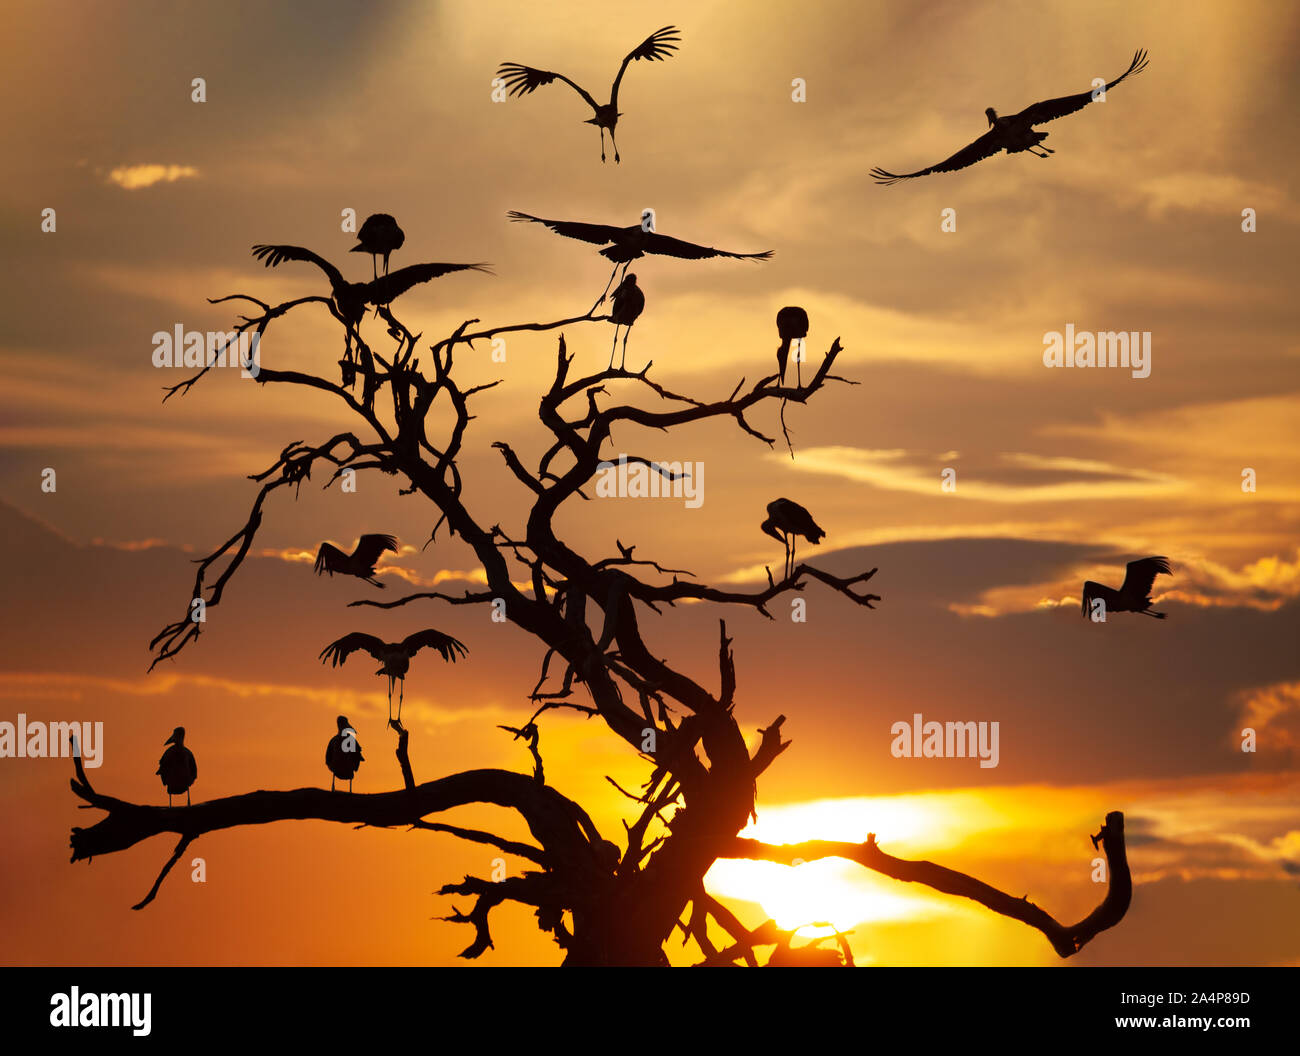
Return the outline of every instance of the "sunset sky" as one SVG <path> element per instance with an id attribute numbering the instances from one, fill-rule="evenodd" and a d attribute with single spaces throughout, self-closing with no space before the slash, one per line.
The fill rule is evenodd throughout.
<path id="1" fill-rule="evenodd" d="M 327 784 L 323 750 L 343 712 L 367 750 L 356 791 L 397 788 L 383 685 L 364 656 L 335 671 L 317 659 L 323 645 L 353 629 L 395 638 L 434 625 L 468 644 L 466 663 L 415 659 L 403 705 L 417 781 L 481 766 L 529 770 L 529 753 L 496 726 L 525 722 L 543 648 L 480 608 L 346 609 L 373 587 L 310 574 L 317 545 L 383 530 L 403 543 L 380 571 L 389 596 L 430 583 L 457 592 L 477 582 L 473 551 L 444 535 L 422 551 L 436 515 L 383 474 L 360 474 L 355 495 L 313 481 L 274 493 L 254 549 L 196 644 L 148 675 L 148 642 L 187 602 L 194 564 L 243 525 L 263 472 L 291 440 L 316 443 L 357 424 L 330 397 L 216 372 L 163 406 L 161 388 L 186 376 L 151 363 L 156 331 L 230 329 L 233 305 L 206 301 L 238 291 L 273 303 L 326 290 L 309 264 L 262 268 L 252 243 L 309 245 L 358 281 L 371 278 L 340 213 L 393 213 L 407 233 L 392 268 L 427 260 L 491 262 L 494 274 L 450 275 L 408 293 L 398 314 L 430 344 L 471 318 L 485 326 L 581 316 L 609 277 L 595 247 L 505 219 L 507 211 L 628 226 L 653 207 L 659 232 L 739 252 L 776 251 L 770 262 L 649 258 L 632 266 L 648 299 L 627 355 L 667 389 L 716 400 L 774 370 L 776 310 L 802 304 L 811 320 L 805 377 L 837 336 L 839 383 L 786 410 L 796 458 L 722 421 L 663 433 L 615 431 L 614 449 L 703 466 L 704 503 L 632 498 L 570 503 L 556 520 L 570 546 L 595 559 L 623 544 L 708 582 L 759 585 L 782 556 L 758 525 L 778 495 L 808 506 L 828 536 L 799 555 L 838 575 L 876 567 L 874 612 L 809 584 L 807 620 L 686 604 L 641 621 L 650 648 L 715 687 L 718 617 L 734 639 L 741 729 L 753 737 L 781 713 L 792 746 L 760 780 L 755 836 L 770 842 L 877 837 L 885 852 L 955 867 L 1073 922 L 1100 902 L 1090 839 L 1108 811 L 1124 811 L 1136 891 L 1127 917 L 1065 964 L 1300 964 L 1300 342 L 1295 328 L 1300 10 L 1281 3 L 632 3 L 75 3 L 7 4 L 6 127 L 0 410 L 0 522 L 10 557 L 0 564 L 0 720 L 103 721 L 105 744 L 95 788 L 133 802 L 166 802 L 154 770 L 171 728 L 183 724 L 199 764 L 194 799 Z M 473 963 L 455 958 L 473 937 L 436 888 L 491 869 L 496 852 L 440 834 L 290 822 L 201 836 L 206 884 L 178 866 L 151 907 L 132 913 L 174 845 L 166 838 L 72 867 L 67 832 L 101 815 L 77 810 L 67 760 L 0 759 L 0 959 L 11 964 L 557 964 L 563 955 L 523 906 L 494 911 L 495 948 Z M 1040 933 L 972 904 L 831 860 L 800 867 L 719 861 L 707 883 L 747 924 L 833 922 L 864 965 L 1062 964 Z M 508 335 L 503 364 L 484 342 L 456 359 L 462 386 L 503 379 L 478 398 L 460 469 L 478 522 L 518 528 L 528 497 L 490 445 L 506 440 L 533 465 L 548 441 L 534 410 L 555 369 L 556 332 Z M 547 778 L 617 840 L 629 805 L 611 786 L 643 782 L 647 765 L 597 720 L 553 714 L 541 726 Z M 1081 112 L 1045 126 L 1052 158 L 1002 154 L 960 172 L 877 187 L 872 166 L 908 172 L 942 160 L 986 130 L 985 107 L 1005 113 L 1118 76 L 1142 46 L 1151 66 Z M 495 104 L 490 80 L 502 60 L 563 71 L 603 99 L 625 52 L 667 23 L 684 39 L 668 62 L 632 64 L 620 89 L 619 164 L 603 164 L 585 106 L 562 83 Z M 913 717 L 1000 722 L 1000 763 L 892 757 L 890 727 Z M 1152 373 L 1044 367 L 1044 334 L 1074 329 L 1151 333 Z M 317 305 L 276 321 L 260 351 L 268 367 L 331 373 L 339 352 L 338 325 Z M 1093 625 L 1078 610 L 1084 580 L 1120 585 L 1126 561 L 1158 553 L 1174 565 L 1154 588 L 1165 622 L 1123 613 Z M 604 364 L 613 327 L 590 321 L 563 331 L 584 373 Z M 521 834 L 505 812 L 480 807 L 438 819 Z M 610 398 L 645 401 L 644 392 L 618 382 Z M 774 407 L 751 424 L 779 437 Z"/>

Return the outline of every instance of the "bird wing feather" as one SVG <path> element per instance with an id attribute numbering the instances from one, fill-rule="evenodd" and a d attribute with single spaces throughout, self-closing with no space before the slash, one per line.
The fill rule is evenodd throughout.
<path id="1" fill-rule="evenodd" d="M 738 253 L 702 246 L 649 231 L 645 236 L 643 246 L 645 252 L 655 254 L 687 259 L 704 259 L 716 257 L 735 259 L 769 260 L 773 255 L 773 251 L 766 251 L 759 253 Z"/>
<path id="2" fill-rule="evenodd" d="M 366 534 L 361 536 L 353 553 L 354 559 L 367 565 L 373 565 L 384 551 L 398 552 L 397 542 L 394 536 L 386 534 Z"/>
<path id="3" fill-rule="evenodd" d="M 327 542 L 320 545 L 314 566 L 314 570 L 318 575 L 326 571 L 331 572 L 344 570 L 346 566 L 347 555 L 332 544 Z"/>
<path id="4" fill-rule="evenodd" d="M 631 61 L 635 60 L 662 61 L 668 59 L 676 51 L 681 38 L 676 27 L 671 25 L 661 28 L 649 36 L 624 58 L 611 88 L 611 105 L 617 112 L 617 99 L 622 78 Z"/>
<path id="5" fill-rule="evenodd" d="M 556 233 L 566 237 L 594 244 L 601 245 L 617 241 L 626 234 L 629 229 L 600 224 L 545 219 L 512 210 L 507 215 L 513 222 L 529 222 L 540 223 Z"/>
<path id="6" fill-rule="evenodd" d="M 473 270 L 490 273 L 489 265 L 485 264 L 422 263 L 408 266 L 374 280 L 366 284 L 366 303 L 377 305 L 389 304 L 414 286 L 456 271 Z"/>
<path id="7" fill-rule="evenodd" d="M 1090 89 L 1081 93 L 1033 103 L 1016 115 L 1015 120 L 1033 125 L 1045 123 L 1076 112 L 1082 109 L 1094 100 L 1094 90 Z M 1120 76 L 1104 86 L 1107 92 L 1129 76 L 1141 72 L 1147 66 L 1147 54 L 1145 50 L 1138 49 L 1129 68 Z"/>
<path id="8" fill-rule="evenodd" d="M 331 643 L 321 652 L 320 657 L 323 663 L 330 659 L 335 667 L 342 665 L 352 653 L 358 650 L 364 650 L 377 660 L 381 659 L 380 652 L 385 644 L 381 639 L 363 632 L 352 632 Z"/>
<path id="9" fill-rule="evenodd" d="M 271 245 L 261 244 L 252 246 L 252 251 L 255 258 L 263 261 L 268 268 L 277 267 L 285 261 L 299 261 L 313 263 L 325 273 L 332 286 L 345 284 L 340 270 L 317 254 L 303 247 L 288 245 Z"/>
<path id="10" fill-rule="evenodd" d="M 508 87 L 507 95 L 521 97 L 534 91 L 539 87 L 549 84 L 558 79 L 574 89 L 594 111 L 598 109 L 598 105 L 593 97 L 583 88 L 566 76 L 553 71 L 547 71 L 516 63 L 501 63 L 496 75 L 503 79 Z"/>
<path id="11" fill-rule="evenodd" d="M 1124 595 L 1143 599 L 1149 595 L 1157 574 L 1172 574 L 1168 557 L 1156 556 L 1129 562 L 1126 567 L 1126 575 L 1120 591 Z"/>
<path id="12" fill-rule="evenodd" d="M 944 161 L 915 172 L 906 174 L 896 174 L 878 167 L 871 170 L 871 174 L 879 184 L 889 185 L 901 180 L 915 178 L 934 173 L 956 171 L 974 164 L 995 154 L 1002 148 L 996 129 L 993 128 Z"/>
<path id="13" fill-rule="evenodd" d="M 412 655 L 421 648 L 428 647 L 435 649 L 446 662 L 455 662 L 458 654 L 463 657 L 469 655 L 466 646 L 455 638 L 434 629 L 428 629 L 412 634 L 403 640 L 402 645 L 405 651 Z"/>

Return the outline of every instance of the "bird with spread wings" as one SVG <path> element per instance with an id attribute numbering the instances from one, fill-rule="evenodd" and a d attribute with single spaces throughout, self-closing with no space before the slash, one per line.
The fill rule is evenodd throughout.
<path id="1" fill-rule="evenodd" d="M 427 629 L 412 634 L 397 643 L 388 643 L 370 634 L 355 632 L 346 635 L 325 647 L 320 656 L 322 663 L 332 660 L 332 666 L 340 666 L 356 651 L 365 651 L 381 664 L 376 673 L 388 678 L 389 724 L 401 731 L 400 717 L 405 678 L 412 658 L 421 648 L 433 648 L 446 662 L 454 663 L 458 656 L 468 656 L 467 647 L 457 639 L 434 629 Z M 395 682 L 400 685 L 398 713 L 395 721 L 391 709 L 391 694 Z"/>
<path id="2" fill-rule="evenodd" d="M 1104 622 L 1104 615 L 1109 612 L 1133 612 L 1147 615 L 1160 619 L 1166 618 L 1167 614 L 1153 609 L 1150 596 L 1155 579 L 1158 574 L 1172 575 L 1169 559 L 1163 556 L 1155 556 L 1128 562 L 1124 581 L 1119 591 L 1093 581 L 1086 581 L 1083 587 L 1082 602 L 1082 612 L 1085 617 L 1089 616 L 1095 601 L 1099 599 L 1103 602 L 1102 619 L 1096 622 Z"/>
<path id="3" fill-rule="evenodd" d="M 608 130 L 617 163 L 621 160 L 615 140 L 615 130 L 619 117 L 624 116 L 617 109 L 620 84 L 629 65 L 633 60 L 662 61 L 670 57 L 677 48 L 681 38 L 675 26 L 666 26 L 653 33 L 626 55 L 612 84 L 609 103 L 603 105 L 596 102 L 594 97 L 574 81 L 563 74 L 509 62 L 501 64 L 496 75 L 504 81 L 509 96 L 521 97 L 558 79 L 572 87 L 592 109 L 594 116 L 584 122 L 598 126 L 601 137 L 601 161 L 606 162 L 604 135 Z"/>
<path id="4" fill-rule="evenodd" d="M 1040 144 L 1049 134 L 1036 131 L 1033 126 L 1073 114 L 1096 100 L 1104 99 L 1105 93 L 1129 76 L 1142 72 L 1148 63 L 1146 50 L 1138 50 L 1126 72 L 1099 88 L 1035 103 L 1014 115 L 1000 117 L 992 107 L 985 110 L 990 128 L 986 133 L 942 162 L 911 173 L 897 174 L 878 167 L 870 171 L 878 184 L 886 185 L 931 174 L 958 171 L 990 157 L 1005 149 L 1010 154 L 1028 151 L 1038 157 L 1047 157 L 1055 151 Z"/>

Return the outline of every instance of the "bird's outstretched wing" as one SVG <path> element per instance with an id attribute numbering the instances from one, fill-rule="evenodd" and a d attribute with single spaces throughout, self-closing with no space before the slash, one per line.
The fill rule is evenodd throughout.
<path id="1" fill-rule="evenodd" d="M 397 542 L 394 536 L 385 534 L 367 534 L 361 536 L 353 555 L 354 559 L 366 565 L 373 565 L 384 551 L 398 552 Z"/>
<path id="2" fill-rule="evenodd" d="M 598 109 L 598 105 L 594 98 L 584 89 L 566 76 L 553 71 L 547 71 L 515 63 L 504 63 L 498 68 L 497 76 L 505 81 L 508 95 L 520 97 L 533 92 L 539 87 L 549 84 L 558 79 L 574 89 L 594 111 Z"/>
<path id="3" fill-rule="evenodd" d="M 387 305 L 414 286 L 453 272 L 469 270 L 491 273 L 489 265 L 484 263 L 468 264 L 436 263 L 425 263 L 408 266 L 374 280 L 366 284 L 366 302 L 375 305 Z"/>
<path id="4" fill-rule="evenodd" d="M 324 572 L 346 571 L 348 555 L 330 543 L 321 543 L 314 566 L 314 570 L 318 575 Z"/>
<path id="5" fill-rule="evenodd" d="M 413 654 L 420 649 L 427 647 L 435 649 L 446 662 L 455 662 L 458 655 L 464 657 L 468 655 L 468 650 L 459 640 L 434 629 L 428 629 L 412 634 L 403 640 L 402 647 L 409 654 Z"/>
<path id="6" fill-rule="evenodd" d="M 561 236 L 599 245 L 603 245 L 615 241 L 631 229 L 599 224 L 543 219 L 511 209 L 506 215 L 514 222 L 530 222 L 542 224 Z"/>
<path id="7" fill-rule="evenodd" d="M 1126 575 L 1120 591 L 1127 597 L 1144 598 L 1149 595 L 1157 574 L 1172 574 L 1168 557 L 1156 556 L 1129 562 L 1126 567 Z"/>
<path id="8" fill-rule="evenodd" d="M 651 232 L 646 234 L 643 246 L 645 252 L 655 254 L 688 259 L 704 259 L 718 257 L 737 259 L 768 260 L 773 256 L 773 251 L 766 251 L 759 253 L 737 253 L 699 245 Z"/>
<path id="9" fill-rule="evenodd" d="M 379 653 L 385 643 L 377 637 L 361 632 L 353 632 L 328 645 L 319 655 L 323 663 L 332 659 L 332 666 L 340 666 L 350 654 L 358 650 L 364 650 L 377 659 L 382 659 Z"/>
<path id="10" fill-rule="evenodd" d="M 1083 616 L 1088 616 L 1091 609 L 1093 600 L 1103 595 L 1103 591 L 1107 589 L 1103 585 L 1093 581 L 1085 581 L 1083 586 L 1081 610 Z"/>
<path id="11" fill-rule="evenodd" d="M 634 60 L 662 61 L 670 57 L 677 48 L 681 38 L 676 26 L 665 26 L 648 37 L 624 58 L 612 85 L 610 105 L 616 110 L 620 83 L 629 64 Z"/>
<path id="12" fill-rule="evenodd" d="M 340 271 L 336 267 L 319 255 L 303 247 L 288 245 L 253 245 L 252 251 L 255 258 L 264 262 L 267 267 L 276 267 L 285 261 L 301 261 L 313 263 L 325 273 L 332 286 L 344 284 L 344 280 Z"/>
<path id="13" fill-rule="evenodd" d="M 879 185 L 890 185 L 901 180 L 919 177 L 934 173 L 957 171 L 992 156 L 1002 148 L 995 128 L 989 131 L 947 159 L 930 167 L 907 174 L 896 174 L 878 167 L 871 170 L 871 174 Z"/>
<path id="14" fill-rule="evenodd" d="M 1025 122 L 1030 125 L 1045 123 L 1076 112 L 1082 109 L 1094 100 L 1093 89 L 1076 94 L 1034 103 L 1016 115 L 1016 120 Z M 1141 72 L 1147 65 L 1147 54 L 1145 50 L 1139 49 L 1136 53 L 1129 68 L 1120 76 L 1104 86 L 1107 92 L 1129 76 Z"/>

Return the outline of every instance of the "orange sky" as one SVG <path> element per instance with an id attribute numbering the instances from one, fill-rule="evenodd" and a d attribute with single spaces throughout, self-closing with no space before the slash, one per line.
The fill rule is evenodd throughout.
<path id="1" fill-rule="evenodd" d="M 780 556 L 758 528 L 766 501 L 784 494 L 810 507 L 829 536 L 811 560 L 839 574 L 877 566 L 875 612 L 809 587 L 807 624 L 692 605 L 644 621 L 650 646 L 713 685 L 719 614 L 735 639 L 741 724 L 748 735 L 783 713 L 793 746 L 760 781 L 758 835 L 773 841 L 878 836 L 884 850 L 964 869 L 1067 919 L 1097 903 L 1088 838 L 1108 810 L 1125 810 L 1136 890 L 1131 913 L 1072 964 L 1300 962 L 1300 533 L 1300 348 L 1295 335 L 1297 13 L 1271 3 L 1031 4 L 530 4 L 10 4 L 14 52 L 0 77 L 11 112 L 4 158 L 0 523 L 15 559 L 0 566 L 0 717 L 105 722 L 101 792 L 159 803 L 155 765 L 171 727 L 184 724 L 200 765 L 197 799 L 324 783 L 323 746 L 345 711 L 368 749 L 358 791 L 395 787 L 382 684 L 363 663 L 326 671 L 316 654 L 349 629 L 398 636 L 431 624 L 463 638 L 472 654 L 455 668 L 417 659 L 405 696 L 417 780 L 476 766 L 528 767 L 528 753 L 495 726 L 524 720 L 541 650 L 476 609 L 347 610 L 370 587 L 313 577 L 301 556 L 369 530 L 393 531 L 405 546 L 384 574 L 390 595 L 422 580 L 462 590 L 474 556 L 455 540 L 421 550 L 432 518 L 387 477 L 362 475 L 357 495 L 317 487 L 275 494 L 251 557 L 197 645 L 148 676 L 147 641 L 184 603 L 196 558 L 243 524 L 261 472 L 290 440 L 322 440 L 347 424 L 327 398 L 217 375 L 163 407 L 150 339 L 157 330 L 227 328 L 231 311 L 205 299 L 242 291 L 273 302 L 320 291 L 320 276 L 304 264 L 266 271 L 248 253 L 255 241 L 307 244 L 366 279 L 339 211 L 394 213 L 408 234 L 393 267 L 425 260 L 492 261 L 496 275 L 451 276 L 411 292 L 400 315 L 431 342 L 471 317 L 490 325 L 580 315 L 609 275 L 594 248 L 505 220 L 506 210 L 627 225 L 652 206 L 661 232 L 739 251 L 776 250 L 772 262 L 639 260 L 648 306 L 627 348 L 666 387 L 716 399 L 771 370 L 778 307 L 807 307 L 813 358 L 841 337 L 837 372 L 855 380 L 788 410 L 797 459 L 721 422 L 650 436 L 616 431 L 614 446 L 659 459 L 705 462 L 704 504 L 625 499 L 576 504 L 556 521 L 583 553 L 610 554 L 616 538 L 712 582 L 756 583 Z M 437 886 L 491 868 L 491 854 L 441 835 L 291 823 L 200 838 L 205 885 L 177 870 L 150 908 L 132 913 L 171 848 L 161 840 L 72 868 L 67 829 L 81 823 L 63 761 L 0 759 L 4 960 L 11 963 L 452 964 L 470 930 L 428 920 L 452 911 Z M 834 918 L 868 964 L 1057 964 L 1040 934 L 974 907 L 830 861 L 798 870 L 721 862 L 708 879 L 749 924 Z M 504 379 L 480 398 L 461 465 L 479 521 L 517 525 L 525 497 L 490 444 L 501 439 L 535 459 L 546 440 L 531 411 L 555 364 L 555 334 L 525 334 L 458 359 L 462 385 Z M 1120 73 L 1138 46 L 1152 63 L 1098 105 L 1049 126 L 1052 159 L 1002 155 L 959 173 L 877 188 L 871 166 L 907 171 L 939 160 L 983 131 L 986 105 L 1005 113 Z M 682 27 L 682 50 L 666 63 L 635 64 L 622 84 L 621 165 L 604 164 L 578 98 L 559 85 L 494 105 L 489 80 L 503 59 L 560 69 L 601 94 L 628 48 L 667 22 Z M 605 775 L 627 787 L 645 778 L 639 760 L 593 721 L 548 716 L 542 738 L 548 777 L 614 837 L 625 807 Z M 890 725 L 913 715 L 1001 722 L 1000 766 L 890 756 Z M 1043 368 L 1043 334 L 1075 328 L 1152 332 L 1152 375 Z M 1077 614 L 1083 579 L 1119 584 L 1126 560 L 1167 553 L 1176 569 L 1156 585 L 1164 623 L 1133 617 L 1094 627 Z M 329 370 L 338 340 L 318 307 L 276 323 L 261 352 L 277 368 Z M 520 907 L 497 910 L 486 964 L 557 963 L 560 953 Z M 594 323 L 565 330 L 580 367 L 603 364 L 611 327 Z M 489 808 L 446 820 L 513 829 Z M 1258 753 L 1238 750 L 1242 725 L 1259 730 Z M 807 103 L 790 101 L 792 78 L 807 80 Z M 57 232 L 39 231 L 43 208 L 57 210 Z M 190 102 L 190 80 L 202 76 L 208 101 Z M 956 492 L 939 489 L 942 468 L 957 469 Z"/>

